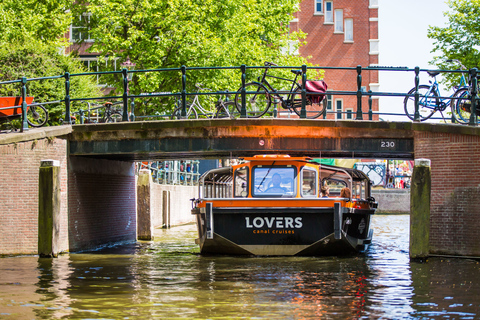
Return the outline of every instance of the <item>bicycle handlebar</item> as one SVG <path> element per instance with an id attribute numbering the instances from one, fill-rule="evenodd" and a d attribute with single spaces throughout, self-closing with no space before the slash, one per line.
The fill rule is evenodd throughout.
<path id="1" fill-rule="evenodd" d="M 267 61 L 263 64 L 266 66 L 279 66 L 277 64 L 270 62 Z"/>

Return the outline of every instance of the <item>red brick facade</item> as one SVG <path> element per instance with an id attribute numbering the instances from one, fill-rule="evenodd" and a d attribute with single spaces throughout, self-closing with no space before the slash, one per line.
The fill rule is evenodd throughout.
<path id="1" fill-rule="evenodd" d="M 133 163 L 84 158 L 70 158 L 68 177 L 69 181 L 69 193 L 68 197 L 69 219 L 68 229 L 70 238 L 69 247 L 72 252 L 96 247 L 100 245 L 122 241 L 136 241 L 136 186 Z"/>
<path id="2" fill-rule="evenodd" d="M 66 141 L 61 139 L 40 139 L 36 140 L 4 145 L 0 145 L 0 254 L 37 254 L 38 230 L 38 195 L 39 169 L 41 160 L 50 159 L 60 161 L 61 189 L 61 210 L 60 251 L 68 250 L 67 213 L 67 174 Z"/>
<path id="3" fill-rule="evenodd" d="M 53 138 L 36 140 L 0 145 L 0 255 L 17 254 L 38 254 L 38 189 L 40 160 L 51 159 L 60 161 L 61 190 L 60 231 L 59 251 L 75 251 L 88 249 L 103 244 L 125 240 L 135 241 L 136 234 L 135 177 L 133 171 L 133 164 L 116 161 L 67 159 L 67 140 Z"/>
<path id="4" fill-rule="evenodd" d="M 443 254 L 480 256 L 480 239 L 477 234 L 480 229 L 480 205 L 478 198 L 480 191 L 480 137 L 443 133 L 417 132 L 415 136 L 415 157 L 430 159 L 432 176 L 431 200 L 430 237 L 430 252 L 434 254 Z"/>
<path id="5" fill-rule="evenodd" d="M 378 8 L 377 1 L 367 0 L 303 0 L 295 18 L 291 23 L 291 30 L 296 31 L 301 30 L 307 34 L 307 44 L 300 48 L 300 54 L 321 67 L 366 67 L 378 65 Z M 337 70 L 325 69 L 325 79 L 329 90 L 340 91 L 357 91 L 357 72 L 350 70 Z M 331 98 L 331 111 L 338 111 L 337 106 L 342 107 L 342 112 L 351 111 L 353 119 L 357 110 L 357 96 L 336 95 Z M 367 91 L 378 91 L 379 76 L 377 71 L 362 71 L 362 86 Z M 369 109 L 367 98 L 362 98 L 362 112 L 367 113 Z M 378 99 L 374 98 L 372 108 L 374 112 L 378 112 Z M 343 32 L 334 30 L 337 22 L 343 27 Z M 343 19 L 336 19 L 336 11 L 342 13 Z M 347 29 L 352 31 L 353 37 L 348 40 Z M 337 114 L 328 114 L 329 119 L 337 118 Z M 341 119 L 347 119 L 347 115 L 343 114 Z M 378 120 L 378 115 L 374 115 L 374 120 Z M 348 27 L 346 21 L 353 23 Z M 368 119 L 365 114 L 362 119 Z M 321 7 L 322 12 L 316 11 Z M 327 21 L 332 17 L 331 22 Z"/>

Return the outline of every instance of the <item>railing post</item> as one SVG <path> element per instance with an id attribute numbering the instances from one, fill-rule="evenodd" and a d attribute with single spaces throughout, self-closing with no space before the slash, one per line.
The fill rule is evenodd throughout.
<path id="1" fill-rule="evenodd" d="M 476 126 L 477 124 L 477 94 L 477 68 L 473 68 L 469 70 L 470 75 L 471 91 L 471 113 L 470 118 L 469 125 Z"/>
<path id="2" fill-rule="evenodd" d="M 241 80 L 241 84 L 242 82 L 241 89 L 241 109 L 240 116 L 241 118 L 245 118 L 247 117 L 246 106 L 246 92 L 245 88 L 246 76 L 246 66 L 247 65 L 243 64 L 241 66 L 241 73 L 242 71 Z"/>
<path id="3" fill-rule="evenodd" d="M 419 85 L 419 74 L 420 70 L 418 66 L 416 67 L 415 68 L 415 91 L 414 98 L 415 106 L 414 121 L 418 121 L 420 120 L 419 107 L 419 91 L 418 93 Z"/>
<path id="4" fill-rule="evenodd" d="M 22 77 L 21 80 L 21 91 L 22 103 L 21 108 L 22 106 L 22 119 L 21 132 L 23 132 L 29 130 L 28 126 L 27 115 L 26 89 L 27 79 L 26 77 Z"/>
<path id="5" fill-rule="evenodd" d="M 122 69 L 123 79 L 123 90 L 124 88 L 123 97 L 123 108 L 122 121 L 128 121 L 128 70 L 125 68 Z"/>
<path id="6" fill-rule="evenodd" d="M 362 82 L 362 78 L 361 74 L 362 70 L 361 64 L 356 67 L 357 73 L 357 108 L 356 119 L 354 120 L 363 120 L 362 105 L 362 92 L 361 88 Z"/>
<path id="7" fill-rule="evenodd" d="M 83 110 L 79 110 L 80 122 L 80 124 L 84 124 L 84 118 L 85 120 L 84 112 Z"/>
<path id="8" fill-rule="evenodd" d="M 70 124 L 72 124 L 71 112 L 70 89 L 70 76 L 69 72 L 65 72 L 65 76 L 64 74 L 65 80 L 65 123 Z"/>
<path id="9" fill-rule="evenodd" d="M 302 65 L 302 101 L 300 117 L 304 119 L 307 118 L 306 107 L 306 85 L 307 77 L 306 73 L 307 71 L 307 67 L 306 65 Z"/>
<path id="10" fill-rule="evenodd" d="M 180 115 L 182 119 L 187 117 L 186 104 L 186 66 L 184 65 L 181 66 L 182 78 L 182 90 L 181 94 L 182 106 Z"/>
<path id="11" fill-rule="evenodd" d="M 129 121 L 133 122 L 134 120 L 135 122 L 134 108 L 135 110 L 135 102 L 134 98 L 131 98 L 130 110 L 130 114 Z"/>
<path id="12" fill-rule="evenodd" d="M 373 112 L 372 107 L 373 103 L 372 94 L 372 90 L 369 90 L 368 93 L 369 97 L 368 102 L 369 106 L 368 117 L 369 115 L 369 120 L 373 120 Z"/>

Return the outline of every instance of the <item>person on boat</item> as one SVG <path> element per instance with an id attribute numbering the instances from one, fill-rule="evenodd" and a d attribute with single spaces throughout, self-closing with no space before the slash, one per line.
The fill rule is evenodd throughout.
<path id="1" fill-rule="evenodd" d="M 342 187 L 340 194 L 340 198 L 346 198 L 350 199 L 351 197 L 351 192 L 349 188 L 348 187 L 344 187 L 343 189 Z"/>
<path id="2" fill-rule="evenodd" d="M 328 198 L 329 196 L 329 190 L 328 186 L 322 186 L 321 191 L 322 198 Z"/>
<path id="3" fill-rule="evenodd" d="M 282 187 L 281 186 L 281 176 L 277 173 L 275 173 L 272 178 L 272 183 L 271 181 L 272 186 L 268 188 L 265 192 L 268 193 L 285 193 L 286 191 L 286 189 Z"/>

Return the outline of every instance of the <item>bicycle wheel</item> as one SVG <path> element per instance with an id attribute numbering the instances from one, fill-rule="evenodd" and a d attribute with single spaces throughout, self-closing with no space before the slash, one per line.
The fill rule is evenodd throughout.
<path id="1" fill-rule="evenodd" d="M 267 112 L 270 107 L 271 103 L 270 95 L 267 89 L 262 85 L 258 83 L 249 83 L 245 85 L 246 95 L 246 107 L 247 117 L 254 118 L 258 118 L 262 116 Z M 235 104 L 238 112 L 241 114 L 242 100 L 241 94 L 240 92 L 235 95 Z M 241 87 L 240 89 L 237 91 L 241 91 Z"/>
<path id="2" fill-rule="evenodd" d="M 436 112 L 439 101 L 437 92 L 427 85 L 420 85 L 418 90 L 419 94 L 419 109 L 420 121 L 424 121 L 430 118 Z M 408 93 L 409 96 L 406 96 L 404 100 L 404 110 L 406 115 L 412 120 L 414 120 L 415 112 L 415 99 L 414 95 L 416 90 L 413 87 Z"/>
<path id="3" fill-rule="evenodd" d="M 112 113 L 112 114 L 108 116 L 105 122 L 109 123 L 120 122 L 121 122 L 123 117 L 121 113 L 117 111 L 116 111 Z"/>
<path id="4" fill-rule="evenodd" d="M 35 127 L 39 127 L 44 126 L 48 119 L 48 113 L 45 107 L 39 105 L 37 106 L 30 106 L 27 111 L 27 121 L 30 126 Z"/>
<path id="5" fill-rule="evenodd" d="M 189 105 L 187 103 L 186 109 L 187 107 L 187 115 L 186 119 L 197 119 L 198 117 L 196 110 Z M 182 119 L 181 115 L 182 107 L 180 106 L 181 107 L 177 107 L 172 114 L 170 119 L 174 120 L 178 119 Z"/>
<path id="6" fill-rule="evenodd" d="M 452 113 L 455 120 L 459 123 L 466 124 L 470 122 L 471 110 L 471 95 L 468 88 L 462 88 L 457 90 L 452 97 L 450 104 Z M 478 113 L 478 108 L 477 110 L 477 124 L 480 120 Z M 478 106 L 478 101 L 477 104 Z"/>
<path id="7" fill-rule="evenodd" d="M 230 101 L 226 102 L 222 102 L 218 105 L 217 110 L 215 116 L 215 118 L 235 118 L 239 116 L 239 112 L 237 110 L 236 105 L 234 101 Z"/>
<path id="8" fill-rule="evenodd" d="M 308 95 L 306 98 L 306 106 L 305 104 L 306 114 L 308 119 L 313 119 L 317 118 L 322 115 L 325 110 L 326 106 L 326 96 L 322 101 L 318 103 L 314 103 Z M 301 88 L 297 88 L 292 96 L 292 107 L 295 113 L 299 116 L 301 115 L 302 101 L 302 97 Z"/>

